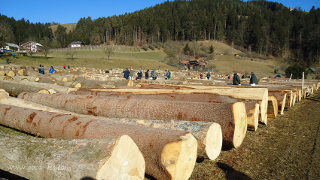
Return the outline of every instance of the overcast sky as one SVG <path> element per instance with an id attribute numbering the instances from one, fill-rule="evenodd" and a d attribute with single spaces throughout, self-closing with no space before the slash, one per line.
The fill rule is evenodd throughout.
<path id="1" fill-rule="evenodd" d="M 33 23 L 38 22 L 44 23 L 49 22 L 55 22 L 63 24 L 68 23 L 76 23 L 80 18 L 89 16 L 95 19 L 101 17 L 105 17 L 127 13 L 133 12 L 142 9 L 167 1 L 165 0 L 90 0 L 92 1 L 84 0 L 55 0 L 51 1 L 45 0 L 22 0 L 11 2 L 10 0 L 5 3 L 1 3 L 0 8 L 0 13 L 9 17 L 13 17 L 17 20 L 23 18 Z M 305 11 L 309 11 L 313 5 L 318 9 L 320 5 L 320 0 L 275 0 L 278 2 L 282 3 L 288 7 L 294 8 L 298 6 L 302 8 Z"/>

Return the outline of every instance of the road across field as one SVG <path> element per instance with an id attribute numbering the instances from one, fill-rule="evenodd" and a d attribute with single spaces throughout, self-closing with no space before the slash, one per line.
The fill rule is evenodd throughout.
<path id="1" fill-rule="evenodd" d="M 263 179 L 320 179 L 320 92 L 316 92 L 314 95 L 304 100 L 288 110 L 285 114 L 269 121 L 268 126 L 260 125 L 256 132 L 248 131 L 247 135 L 241 148 L 223 151 L 216 161 L 210 161 L 206 159 L 200 163 L 197 163 L 194 171 L 190 179 Z"/>

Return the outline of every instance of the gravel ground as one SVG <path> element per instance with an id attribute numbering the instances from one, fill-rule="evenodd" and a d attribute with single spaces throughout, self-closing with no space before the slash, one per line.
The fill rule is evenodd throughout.
<path id="1" fill-rule="evenodd" d="M 211 161 L 206 159 L 201 162 L 197 163 L 194 171 L 190 179 L 240 179 L 320 179 L 320 92 L 317 93 L 297 104 L 293 107 L 286 111 L 284 115 L 279 115 L 274 119 L 269 121 L 267 126 L 263 125 L 259 125 L 259 129 L 255 132 L 248 131 L 247 135 L 241 147 L 237 149 L 232 149 L 227 151 L 223 151 L 217 160 Z"/>

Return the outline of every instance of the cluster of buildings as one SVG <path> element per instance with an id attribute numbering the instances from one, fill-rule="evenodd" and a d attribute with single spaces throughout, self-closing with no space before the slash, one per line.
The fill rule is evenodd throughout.
<path id="1" fill-rule="evenodd" d="M 9 52 L 17 52 L 26 53 L 30 51 L 35 53 L 36 52 L 41 52 L 44 46 L 39 43 L 33 41 L 29 41 L 27 42 L 20 45 L 19 45 L 12 43 L 5 43 L 5 45 L 4 47 L 0 47 L 0 52 L 4 53 Z M 76 42 L 72 42 L 70 46 L 72 48 L 76 48 L 84 46 L 82 45 L 84 44 L 80 41 L 74 41 Z"/>
<path id="2" fill-rule="evenodd" d="M 31 41 L 29 41 L 27 42 L 20 45 L 20 46 L 16 44 L 12 43 L 5 43 L 5 46 L 0 48 L 1 52 L 5 53 L 6 52 L 29 52 L 29 51 L 33 52 L 37 52 L 42 51 L 43 45 L 42 45 L 39 43 Z"/>

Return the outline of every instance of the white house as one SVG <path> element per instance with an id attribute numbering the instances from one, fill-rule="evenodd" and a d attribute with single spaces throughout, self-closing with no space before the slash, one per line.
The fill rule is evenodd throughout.
<path id="1" fill-rule="evenodd" d="M 6 45 L 4 49 L 9 50 L 15 50 L 16 51 L 20 49 L 20 48 L 17 44 L 11 43 L 6 43 Z"/>
<path id="2" fill-rule="evenodd" d="M 82 45 L 84 44 L 80 41 L 74 41 L 76 42 L 71 42 L 71 46 L 70 44 L 71 48 L 76 48 L 84 46 Z"/>
<path id="3" fill-rule="evenodd" d="M 35 52 L 41 51 L 43 46 L 44 45 L 42 45 L 39 43 L 31 41 L 27 42 L 21 45 L 22 49 L 25 50 Z"/>

